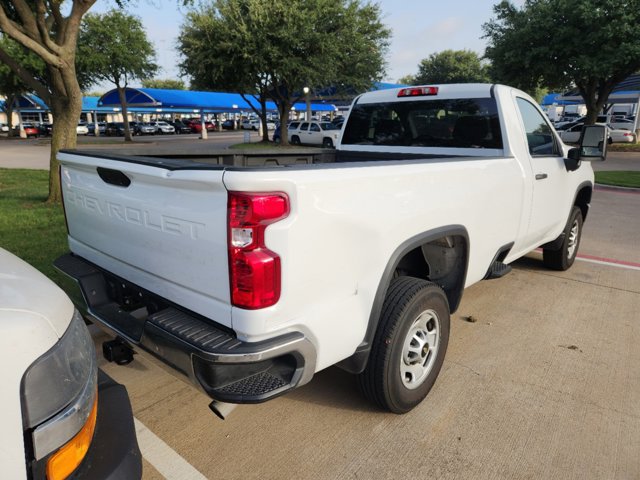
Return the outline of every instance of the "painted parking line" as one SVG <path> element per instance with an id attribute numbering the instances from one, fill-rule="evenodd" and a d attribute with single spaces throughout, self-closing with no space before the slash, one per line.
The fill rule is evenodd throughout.
<path id="1" fill-rule="evenodd" d="M 576 260 L 592 263 L 610 266 L 618 268 L 636 270 L 640 271 L 640 263 L 626 261 L 595 256 L 583 254 L 577 254 Z"/>
<path id="2" fill-rule="evenodd" d="M 206 480 L 206 477 L 195 468 L 157 436 L 135 417 L 134 419 L 135 428 L 140 450 L 144 459 L 148 462 L 162 475 L 168 480 Z"/>

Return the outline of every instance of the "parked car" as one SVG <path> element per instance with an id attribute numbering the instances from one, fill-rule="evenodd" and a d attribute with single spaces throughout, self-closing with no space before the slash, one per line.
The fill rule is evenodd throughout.
<path id="1" fill-rule="evenodd" d="M 40 135 L 44 136 L 48 136 L 52 134 L 53 129 L 53 125 L 54 124 L 46 122 L 48 123 L 42 123 L 38 125 L 39 133 Z"/>
<path id="2" fill-rule="evenodd" d="M 628 130 L 615 129 L 608 125 L 609 129 L 609 133 L 610 143 L 636 143 L 635 133 Z M 559 131 L 562 140 L 566 143 L 577 143 L 580 141 L 580 137 L 584 123 L 579 123 L 566 130 Z M 598 123 L 598 125 L 604 125 L 606 124 Z"/>
<path id="3" fill-rule="evenodd" d="M 221 126 L 223 130 L 234 130 L 235 128 L 235 120 L 230 119 L 226 119 L 228 120 L 223 121 Z"/>
<path id="4" fill-rule="evenodd" d="M 143 122 L 137 122 L 133 130 L 138 135 L 155 135 L 157 132 L 157 128 L 154 124 Z"/>
<path id="5" fill-rule="evenodd" d="M 202 124 L 200 120 L 196 120 L 198 121 L 192 121 L 189 125 L 192 133 L 201 133 L 202 129 Z M 216 130 L 216 126 L 214 122 L 210 121 L 205 121 L 205 128 L 207 132 L 212 132 Z"/>
<path id="6" fill-rule="evenodd" d="M 81 123 L 79 123 L 76 127 L 76 131 L 77 135 L 88 135 L 89 131 L 87 124 Z"/>
<path id="7" fill-rule="evenodd" d="M 332 148 L 336 145 L 341 130 L 334 124 L 329 122 L 322 122 L 312 121 L 310 122 L 302 122 L 297 129 L 293 129 L 289 128 L 288 136 L 289 142 L 295 145 L 306 144 L 322 146 L 326 148 Z"/>
<path id="8" fill-rule="evenodd" d="M 175 129 L 173 125 L 171 125 L 165 121 L 156 121 L 154 125 L 156 129 L 156 132 L 160 134 L 176 134 Z"/>
<path id="9" fill-rule="evenodd" d="M 4 123 L 0 123 L 0 132 L 5 133 L 9 132 L 9 128 L 7 124 Z"/>
<path id="10" fill-rule="evenodd" d="M 107 124 L 105 131 L 105 135 L 108 136 L 124 136 L 124 123 L 120 122 L 111 122 Z"/>
<path id="11" fill-rule="evenodd" d="M 104 135 L 106 130 L 107 124 L 106 122 L 98 122 L 98 134 L 100 135 Z M 89 135 L 95 135 L 95 123 L 88 123 L 87 127 L 89 131 Z"/>
<path id="12" fill-rule="evenodd" d="M 176 134 L 186 134 L 191 133 L 191 129 L 189 125 L 186 124 L 180 120 L 176 120 L 172 122 L 171 123 L 171 124 L 174 128 Z"/>
<path id="13" fill-rule="evenodd" d="M 26 136 L 29 137 L 37 137 L 41 135 L 38 126 L 32 123 L 27 122 L 23 122 L 22 126 Z M 20 126 L 17 124 L 14 128 L 14 136 L 20 136 Z"/>
<path id="14" fill-rule="evenodd" d="M 260 127 L 260 120 L 256 119 L 245 119 L 241 124 L 241 129 L 248 130 L 258 130 Z"/>

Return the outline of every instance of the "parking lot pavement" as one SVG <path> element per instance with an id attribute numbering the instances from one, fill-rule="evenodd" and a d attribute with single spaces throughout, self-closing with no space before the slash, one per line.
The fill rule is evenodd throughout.
<path id="1" fill-rule="evenodd" d="M 141 445 L 146 460 L 144 478 L 297 479 L 393 479 L 401 478 L 538 479 L 640 479 L 640 409 L 640 285 L 640 262 L 640 196 L 597 191 L 587 220 L 579 259 L 567 273 L 544 270 L 537 251 L 514 263 L 514 271 L 502 279 L 481 282 L 466 290 L 459 311 L 453 315 L 449 350 L 440 376 L 426 401 L 410 413 L 400 416 L 377 411 L 359 395 L 352 376 L 334 367 L 318 373 L 310 384 L 265 404 L 240 406 L 223 422 L 207 409 L 208 398 L 142 358 L 125 367 L 102 363 L 106 372 L 128 387 L 137 420 L 165 443 L 164 454 L 151 454 Z M 601 264 L 587 261 L 587 256 L 613 260 Z M 165 454 L 181 460 L 174 462 L 157 462 Z M 464 319 L 471 315 L 478 320 L 473 324 Z"/>

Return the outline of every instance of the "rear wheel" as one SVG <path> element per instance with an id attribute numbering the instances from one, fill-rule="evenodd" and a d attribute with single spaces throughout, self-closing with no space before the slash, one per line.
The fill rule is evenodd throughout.
<path id="1" fill-rule="evenodd" d="M 297 135 L 293 135 L 295 136 L 292 136 L 291 143 L 294 145 L 300 145 L 300 139 Z"/>
<path id="2" fill-rule="evenodd" d="M 583 223 L 582 213 L 579 207 L 574 206 L 569 217 L 567 224 L 564 231 L 564 239 L 561 248 L 556 250 L 543 249 L 543 262 L 546 267 L 551 269 L 564 271 L 572 266 L 576 258 L 581 238 Z"/>
<path id="3" fill-rule="evenodd" d="M 421 279 L 403 276 L 393 280 L 387 293 L 366 369 L 358 377 L 359 386 L 364 395 L 382 408 L 395 413 L 406 413 L 419 404 L 426 396 L 432 387 L 442 366 L 448 344 L 450 324 L 449 306 L 445 293 L 439 286 Z"/>
<path id="4" fill-rule="evenodd" d="M 324 148 L 333 148 L 333 142 L 331 138 L 324 138 L 323 140 L 323 144 L 322 144 Z"/>

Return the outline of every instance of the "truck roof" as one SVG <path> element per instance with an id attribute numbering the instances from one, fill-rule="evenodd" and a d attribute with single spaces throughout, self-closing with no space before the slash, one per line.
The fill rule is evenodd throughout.
<path id="1" fill-rule="evenodd" d="M 484 98 L 491 97 L 494 84 L 469 83 L 467 84 L 441 84 L 423 85 L 390 89 L 380 90 L 366 93 L 357 98 L 354 103 L 372 103 L 406 101 L 414 101 L 418 99 L 426 100 L 433 99 Z M 400 97 L 397 95 L 402 91 L 408 89 L 419 89 L 422 88 L 431 88 L 435 89 L 437 93 L 429 95 L 425 95 Z"/>

